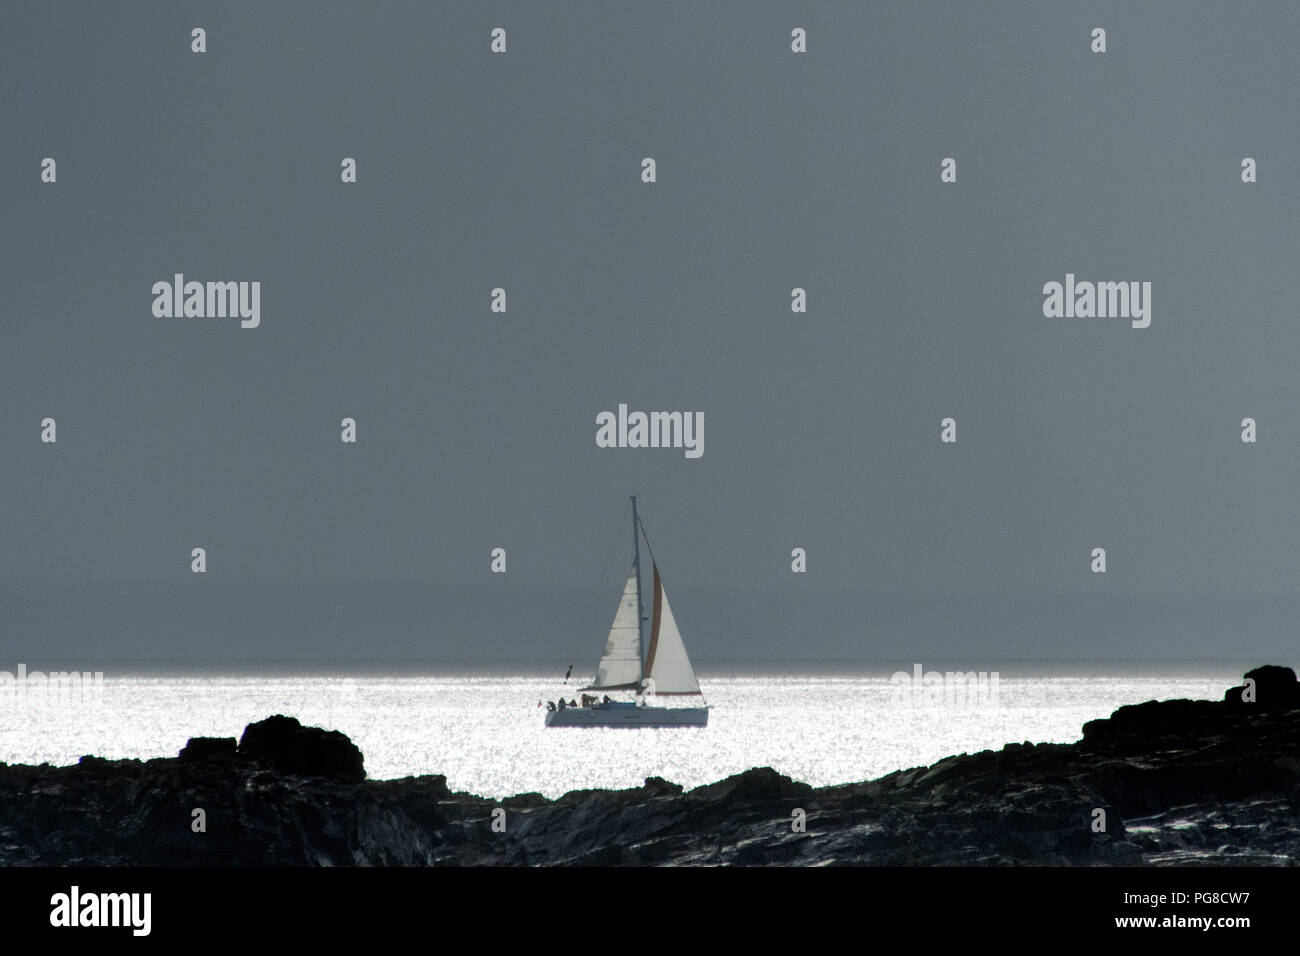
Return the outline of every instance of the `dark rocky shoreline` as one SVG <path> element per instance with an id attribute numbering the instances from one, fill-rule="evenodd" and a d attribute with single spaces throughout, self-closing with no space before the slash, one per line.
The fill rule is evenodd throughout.
<path id="1" fill-rule="evenodd" d="M 1081 741 L 1071 744 L 1009 744 L 1000 750 L 957 756 L 867 782 L 814 789 L 764 767 L 688 791 L 657 777 L 630 791 L 574 791 L 553 801 L 532 793 L 497 801 L 450 791 L 443 776 L 366 781 L 360 751 L 341 733 L 304 727 L 282 715 L 249 725 L 238 744 L 233 738 L 194 738 L 176 758 L 110 761 L 90 756 L 69 767 L 0 765 L 0 864 L 48 866 L 631 865 L 1211 865 L 1288 866 L 1300 861 L 1300 688 L 1290 668 L 1266 667 L 1249 672 L 1254 701 L 1243 701 L 1244 686 L 1229 689 L 1220 702 L 1177 700 L 1131 705 L 1085 725 Z M 206 832 L 193 831 L 195 807 L 206 813 Z M 807 816 L 805 833 L 792 825 L 800 809 Z M 1094 832 L 1098 809 L 1105 814 L 1105 830 Z"/>

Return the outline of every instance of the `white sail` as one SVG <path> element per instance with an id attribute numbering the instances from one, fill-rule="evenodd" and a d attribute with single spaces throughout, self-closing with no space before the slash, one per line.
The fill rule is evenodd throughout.
<path id="1" fill-rule="evenodd" d="M 636 573 L 634 569 L 629 576 L 592 684 L 582 690 L 605 690 L 619 688 L 636 687 L 642 678 L 640 636 L 638 621 Z"/>
<path id="2" fill-rule="evenodd" d="M 654 568 L 654 609 L 652 629 L 646 663 L 646 674 L 652 680 L 655 693 L 684 695 L 701 694 L 700 687 L 687 653 L 663 587 L 656 564 Z"/>

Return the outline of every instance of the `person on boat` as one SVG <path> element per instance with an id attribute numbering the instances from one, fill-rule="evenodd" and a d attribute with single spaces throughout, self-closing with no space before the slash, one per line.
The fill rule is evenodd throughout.
<path id="1" fill-rule="evenodd" d="M 554 701 L 547 701 L 547 708 L 548 712 L 553 712 L 557 710 L 556 705 Z"/>
<path id="2" fill-rule="evenodd" d="M 610 697 L 606 694 L 603 698 L 603 703 L 608 705 L 611 701 Z"/>
<path id="3" fill-rule="evenodd" d="M 572 707 L 576 707 L 578 706 L 576 700 L 571 700 L 569 706 Z"/>
<path id="4" fill-rule="evenodd" d="M 566 701 L 562 698 L 560 698 L 558 704 L 558 710 L 564 710 L 567 706 Z"/>

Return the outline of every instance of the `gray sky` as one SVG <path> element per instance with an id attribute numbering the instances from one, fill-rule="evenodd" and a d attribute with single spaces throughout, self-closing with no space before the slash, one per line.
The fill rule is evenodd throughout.
<path id="1" fill-rule="evenodd" d="M 0 276 L 4 280 L 0 378 L 0 629 L 12 654 L 58 656 L 482 658 L 597 656 L 627 562 L 626 494 L 635 489 L 688 645 L 697 657 L 1097 656 L 1293 655 L 1300 564 L 1297 226 L 1296 7 L 1292 4 L 562 3 L 8 5 L 0 17 Z M 1153 283 L 1152 323 L 1043 317 L 1041 287 L 1066 276 Z M 261 281 L 261 322 L 153 317 L 151 286 L 178 271 L 189 279 Z M 703 412 L 706 452 L 596 448 L 595 415 L 618 407 Z M 508 29 L 508 54 L 487 52 L 492 27 Z M 507 548 L 509 573 L 489 574 L 489 551 Z M 957 445 L 938 442 L 942 417 L 958 419 Z M 342 157 L 358 159 L 359 183 L 339 183 Z M 509 313 L 488 313 L 494 286 L 508 289 Z M 343 416 L 358 419 L 358 444 L 338 441 Z M 1240 183 L 1241 157 L 1258 159 L 1258 183 Z M 1108 573 L 1089 573 L 1091 548 L 1107 548 Z M 189 572 L 193 546 L 208 549 L 207 575 Z M 958 183 L 939 183 L 939 161 L 957 158 Z M 790 313 L 793 286 L 808 289 L 809 313 Z M 808 549 L 808 574 L 790 573 L 792 547 Z M 38 440 L 43 417 L 58 419 L 58 444 Z M 794 26 L 808 29 L 808 54 L 789 52 Z M 1239 441 L 1244 416 L 1259 420 L 1258 444 Z M 190 53 L 191 27 L 207 29 L 208 53 Z M 639 182 L 643 156 L 657 159 L 658 183 Z M 44 156 L 58 160 L 57 184 L 39 182 Z M 1107 53 L 1089 52 L 1093 26 L 1107 29 Z"/>

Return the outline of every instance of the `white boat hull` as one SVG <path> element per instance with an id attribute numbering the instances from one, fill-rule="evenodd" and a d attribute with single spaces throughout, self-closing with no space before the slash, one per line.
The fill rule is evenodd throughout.
<path id="1" fill-rule="evenodd" d="M 634 706 L 614 704 L 588 707 L 572 707 L 546 713 L 544 724 L 548 727 L 705 727 L 708 721 L 708 706 L 675 708 L 651 706 Z"/>

